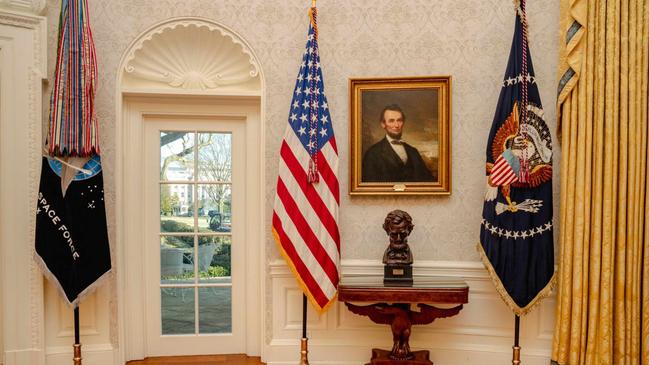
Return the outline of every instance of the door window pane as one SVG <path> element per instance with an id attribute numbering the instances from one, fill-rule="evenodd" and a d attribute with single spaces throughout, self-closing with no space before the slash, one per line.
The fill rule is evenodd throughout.
<path id="1" fill-rule="evenodd" d="M 230 182 L 231 180 L 232 142 L 231 133 L 198 133 L 198 181 L 207 181 Z"/>
<path id="2" fill-rule="evenodd" d="M 194 153 L 195 136 L 194 132 L 160 131 L 160 181 L 190 181 L 194 179 Z"/>
<path id="3" fill-rule="evenodd" d="M 194 201 L 193 186 L 190 184 L 160 184 L 160 232 L 194 232 Z"/>
<path id="4" fill-rule="evenodd" d="M 194 266 L 193 262 L 194 250 L 194 236 L 161 236 L 160 243 L 161 284 L 180 284 L 178 283 L 189 284 L 194 283 Z"/>
<path id="5" fill-rule="evenodd" d="M 198 292 L 199 296 L 199 333 L 232 333 L 232 324 L 231 287 L 201 287 Z"/>
<path id="6" fill-rule="evenodd" d="M 231 237 L 227 236 L 204 236 L 199 238 L 199 281 L 202 283 L 231 283 Z"/>
<path id="7" fill-rule="evenodd" d="M 232 197 L 230 184 L 206 184 L 197 186 L 197 194 L 200 206 L 206 215 L 199 219 L 199 231 L 204 232 L 231 232 L 231 215 Z"/>
<path id="8" fill-rule="evenodd" d="M 163 287 L 161 290 L 162 335 L 182 334 L 195 334 L 194 288 L 175 288 Z"/>

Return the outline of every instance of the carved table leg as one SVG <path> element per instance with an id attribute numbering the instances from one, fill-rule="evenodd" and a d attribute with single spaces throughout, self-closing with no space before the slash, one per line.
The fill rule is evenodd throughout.
<path id="1" fill-rule="evenodd" d="M 421 311 L 414 311 L 410 310 L 410 304 L 406 303 L 398 303 L 389 305 L 385 303 L 379 303 L 366 306 L 359 306 L 346 302 L 346 305 L 350 311 L 356 314 L 367 316 L 374 322 L 380 324 L 390 324 L 393 335 L 393 347 L 391 351 L 387 351 L 378 349 L 373 349 L 371 362 L 367 365 L 430 365 L 434 364 L 429 360 L 429 352 L 425 350 L 413 352 L 410 351 L 409 340 L 412 324 L 428 324 L 433 322 L 436 318 L 449 317 L 458 313 L 462 308 L 462 304 L 453 308 L 443 309 L 423 304 L 417 304 Z"/>

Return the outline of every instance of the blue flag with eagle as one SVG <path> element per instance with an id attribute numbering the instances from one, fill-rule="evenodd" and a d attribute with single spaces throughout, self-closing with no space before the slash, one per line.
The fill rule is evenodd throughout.
<path id="1" fill-rule="evenodd" d="M 549 294 L 554 273 L 554 256 L 552 210 L 552 145 L 550 131 L 544 120 L 544 116 L 528 45 L 525 0 L 517 2 L 515 30 L 508 63 L 488 141 L 486 155 L 487 190 L 485 196 L 478 249 L 494 283 L 504 301 L 516 315 L 525 315 L 542 298 Z"/>

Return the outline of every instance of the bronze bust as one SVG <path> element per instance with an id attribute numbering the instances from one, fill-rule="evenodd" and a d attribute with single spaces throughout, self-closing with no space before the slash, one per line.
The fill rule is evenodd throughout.
<path id="1" fill-rule="evenodd" d="M 386 216 L 383 227 L 389 237 L 390 242 L 383 256 L 383 262 L 385 265 L 385 272 L 384 281 L 410 283 L 412 283 L 412 270 L 413 256 L 408 244 L 408 236 L 414 227 L 411 216 L 406 212 L 401 210 L 393 210 Z"/>
<path id="2" fill-rule="evenodd" d="M 387 215 L 384 222 L 383 227 L 389 237 L 390 243 L 384 254 L 383 259 L 383 264 L 413 264 L 413 257 L 407 242 L 407 238 L 414 227 L 411 217 L 407 212 L 399 210 L 394 210 Z"/>

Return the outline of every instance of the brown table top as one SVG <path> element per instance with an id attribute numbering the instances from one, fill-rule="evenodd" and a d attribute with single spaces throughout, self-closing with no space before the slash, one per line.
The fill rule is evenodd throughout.
<path id="1" fill-rule="evenodd" d="M 383 276 L 344 276 L 339 285 L 338 300 L 345 302 L 387 302 L 396 303 L 400 302 L 407 303 L 468 303 L 468 285 L 462 279 L 442 277 L 414 277 L 413 286 L 394 286 L 383 284 Z"/>

